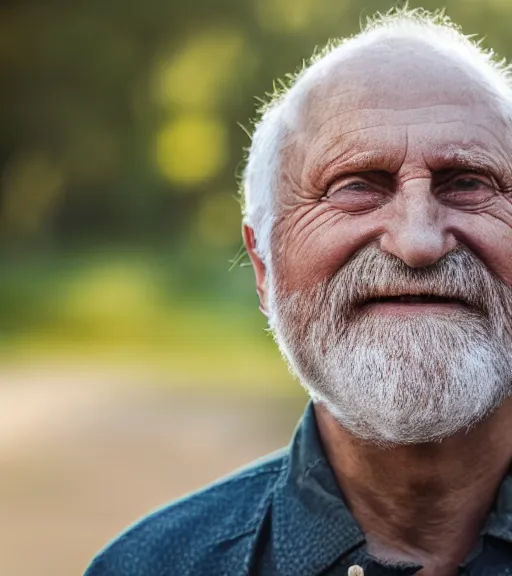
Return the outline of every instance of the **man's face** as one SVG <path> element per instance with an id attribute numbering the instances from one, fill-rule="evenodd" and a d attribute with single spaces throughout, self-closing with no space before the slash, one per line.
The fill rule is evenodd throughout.
<path id="1" fill-rule="evenodd" d="M 341 423 L 358 435 L 380 442 L 411 443 L 444 437 L 481 419 L 509 396 L 512 371 L 512 150 L 510 128 L 480 81 L 464 67 L 439 56 L 420 43 L 404 40 L 371 46 L 337 63 L 305 100 L 296 132 L 290 137 L 282 159 L 268 288 L 270 313 L 280 347 L 313 397 L 325 404 Z"/>

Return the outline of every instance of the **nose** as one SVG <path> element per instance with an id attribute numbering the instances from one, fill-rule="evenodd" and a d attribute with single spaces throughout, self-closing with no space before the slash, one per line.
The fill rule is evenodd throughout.
<path id="1" fill-rule="evenodd" d="M 394 211 L 380 240 L 380 249 L 399 258 L 411 268 L 417 268 L 432 265 L 457 246 L 457 241 L 453 234 L 448 230 L 442 219 L 442 207 L 432 194 L 428 185 L 415 186 L 414 190 L 398 193 L 393 201 Z"/>

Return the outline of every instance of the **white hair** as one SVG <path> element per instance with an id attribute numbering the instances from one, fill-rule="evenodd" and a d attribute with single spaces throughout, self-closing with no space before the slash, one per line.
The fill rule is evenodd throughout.
<path id="1" fill-rule="evenodd" d="M 300 105 L 313 85 L 318 85 L 331 69 L 331 65 L 347 57 L 355 50 L 369 46 L 376 42 L 397 39 L 412 39 L 423 42 L 435 52 L 465 65 L 475 81 L 488 92 L 490 100 L 495 103 L 506 120 L 512 120 L 512 70 L 503 60 L 497 60 L 492 50 L 485 50 L 477 40 L 463 34 L 442 12 L 430 13 L 421 9 L 412 10 L 406 8 L 378 15 L 369 21 L 362 31 L 353 37 L 331 42 L 306 65 L 299 74 L 291 78 L 290 84 L 272 95 L 269 103 L 260 110 L 261 116 L 255 127 L 244 173 L 242 186 L 244 222 L 253 228 L 256 240 L 256 251 L 264 262 L 270 263 L 271 236 L 275 217 L 275 192 L 279 174 L 281 152 L 284 144 L 296 125 L 296 116 L 300 110 Z"/>

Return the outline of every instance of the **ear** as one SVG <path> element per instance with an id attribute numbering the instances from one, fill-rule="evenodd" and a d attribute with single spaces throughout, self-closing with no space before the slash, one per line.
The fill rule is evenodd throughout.
<path id="1" fill-rule="evenodd" d="M 266 271 L 265 265 L 263 261 L 256 251 L 256 241 L 254 231 L 251 227 L 246 224 L 243 224 L 242 234 L 245 246 L 254 270 L 256 283 L 256 290 L 259 297 L 260 304 L 259 308 L 262 313 L 267 316 L 269 315 L 268 310 Z"/>

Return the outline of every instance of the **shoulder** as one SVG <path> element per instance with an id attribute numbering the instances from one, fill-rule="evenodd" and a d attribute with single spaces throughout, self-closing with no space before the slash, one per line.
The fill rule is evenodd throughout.
<path id="1" fill-rule="evenodd" d="M 196 574 L 206 574 L 211 575 L 231 573 L 226 562 L 238 563 L 243 561 L 251 542 L 251 536 L 256 533 L 266 509 L 273 486 L 287 459 L 287 450 L 283 449 L 262 459 L 199 491 L 174 502 L 146 516 L 130 527 L 104 549 L 93 561 L 84 576 L 162 576 Z"/>

